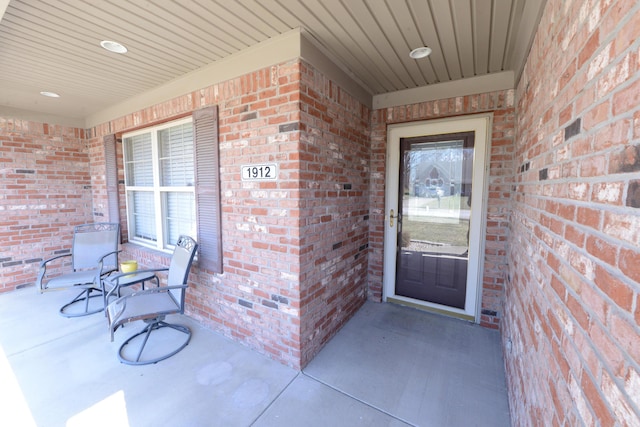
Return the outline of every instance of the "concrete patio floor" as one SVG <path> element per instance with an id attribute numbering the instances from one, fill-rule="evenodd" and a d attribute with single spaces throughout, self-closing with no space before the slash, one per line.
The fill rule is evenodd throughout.
<path id="1" fill-rule="evenodd" d="M 185 316 L 173 318 L 175 322 L 189 325 L 193 332 L 191 343 L 177 355 L 153 365 L 131 366 L 120 363 L 115 355 L 119 344 L 141 326 L 133 324 L 117 331 L 115 343 L 110 342 L 105 318 L 100 314 L 70 319 L 58 315 L 58 308 L 74 295 L 67 292 L 55 292 L 39 295 L 33 287 L 0 295 L 0 425 L 7 426 L 304 426 L 510 426 L 502 356 L 498 333 L 469 323 L 390 304 L 366 303 L 356 315 L 302 372 L 286 367 L 199 325 Z"/>

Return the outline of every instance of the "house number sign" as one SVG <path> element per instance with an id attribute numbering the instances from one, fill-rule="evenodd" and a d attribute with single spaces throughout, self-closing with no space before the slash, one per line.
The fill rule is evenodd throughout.
<path id="1" fill-rule="evenodd" d="M 271 163 L 269 164 L 261 164 L 245 165 L 241 166 L 241 179 L 244 181 L 261 181 L 276 180 L 278 175 L 278 169 L 277 164 Z"/>

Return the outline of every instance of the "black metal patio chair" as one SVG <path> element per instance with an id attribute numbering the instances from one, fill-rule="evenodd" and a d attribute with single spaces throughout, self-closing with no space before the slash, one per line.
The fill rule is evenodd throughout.
<path id="1" fill-rule="evenodd" d="M 198 245 L 195 240 L 187 236 L 179 236 L 168 268 L 151 269 L 113 275 L 105 280 L 105 284 L 112 288 L 107 295 L 107 300 L 113 295 L 118 295 L 120 291 L 119 280 L 127 284 L 126 276 L 167 271 L 167 285 L 150 288 L 122 296 L 107 305 L 106 312 L 108 320 L 111 339 L 113 342 L 115 331 L 121 326 L 132 321 L 143 320 L 146 324 L 145 328 L 128 338 L 119 348 L 118 357 L 121 362 L 134 365 L 139 365 L 155 363 L 173 356 L 187 346 L 191 337 L 191 330 L 186 326 L 165 322 L 166 316 L 173 314 L 184 314 L 186 289 L 188 276 Z M 175 345 L 176 338 L 163 336 L 154 340 L 153 336 L 159 336 L 158 330 L 178 331 L 178 339 L 180 335 L 187 335 L 178 341 L 178 346 Z"/>
<path id="2" fill-rule="evenodd" d="M 60 308 L 60 314 L 66 317 L 75 317 L 87 315 L 99 312 L 104 309 L 104 301 L 90 306 L 90 299 L 97 297 L 104 298 L 102 279 L 118 269 L 118 247 L 120 236 L 120 227 L 118 223 L 94 223 L 75 226 L 71 253 L 55 256 L 41 262 L 36 284 L 37 288 L 41 293 L 57 290 L 82 289 L 79 295 Z M 60 261 L 67 257 L 71 257 L 71 271 L 67 271 L 60 275 L 54 276 L 50 272 L 57 266 L 64 269 Z M 84 303 L 84 308 L 79 310 L 74 308 Z"/>

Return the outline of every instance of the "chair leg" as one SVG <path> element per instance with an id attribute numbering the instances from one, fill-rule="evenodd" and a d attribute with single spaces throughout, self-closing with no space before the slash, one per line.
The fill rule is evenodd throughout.
<path id="1" fill-rule="evenodd" d="M 157 320 L 150 323 L 143 329 L 141 331 L 130 337 L 121 345 L 118 351 L 118 357 L 121 362 L 126 364 L 135 365 L 155 364 L 160 361 L 168 358 L 176 354 L 188 345 L 191 337 L 191 331 L 188 327 L 181 325 L 167 323 L 162 320 Z M 150 337 L 152 332 L 162 328 L 170 328 L 186 334 L 186 339 L 174 350 L 161 356 L 147 360 L 141 360 L 143 352 Z M 124 354 L 125 347 L 138 337 L 142 336 L 144 335 L 136 356 L 135 358 L 127 358 Z"/>
<path id="2" fill-rule="evenodd" d="M 72 300 L 68 303 L 62 306 L 59 311 L 62 316 L 71 318 L 72 317 L 79 317 L 97 313 L 104 310 L 104 305 L 96 309 L 89 310 L 89 303 L 91 298 L 103 297 L 103 292 L 99 289 L 93 288 L 85 289 Z M 71 312 L 67 311 L 68 308 L 84 301 L 84 310 L 79 312 Z M 97 294 L 92 294 L 92 292 L 97 292 Z"/>

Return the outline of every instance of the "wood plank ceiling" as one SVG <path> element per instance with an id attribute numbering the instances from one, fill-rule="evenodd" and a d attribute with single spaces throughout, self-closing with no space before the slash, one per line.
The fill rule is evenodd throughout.
<path id="1" fill-rule="evenodd" d="M 371 95 L 375 95 L 511 70 L 519 77 L 545 0 L 179 0 L 129 1 L 125 0 L 10 0 L 3 16 L 2 7 L 7 0 L 0 0 L 0 107 L 80 118 L 153 88 L 263 41 L 296 28 L 304 28 L 339 66 L 353 76 Z M 99 47 L 100 40 L 115 40 L 127 46 L 130 53 L 119 57 L 114 67 L 113 55 Z M 416 61 L 408 57 L 409 50 L 425 44 L 434 50 L 429 59 Z M 44 89 L 64 95 L 55 103 L 49 102 L 38 93 Z"/>

